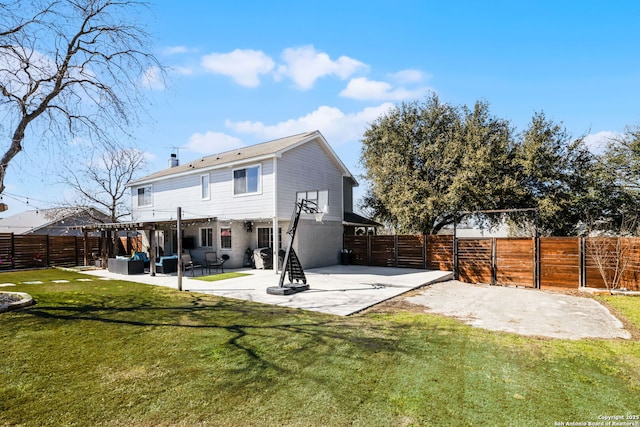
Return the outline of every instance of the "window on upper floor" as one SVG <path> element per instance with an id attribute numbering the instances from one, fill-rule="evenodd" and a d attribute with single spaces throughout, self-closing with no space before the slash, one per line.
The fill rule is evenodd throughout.
<path id="1" fill-rule="evenodd" d="M 233 195 L 255 194 L 260 192 L 260 165 L 240 169 L 235 169 L 233 172 Z"/>
<path id="2" fill-rule="evenodd" d="M 201 178 L 201 199 L 204 200 L 209 200 L 210 198 L 210 179 L 208 174 L 206 175 L 202 175 Z"/>
<path id="3" fill-rule="evenodd" d="M 137 190 L 137 204 L 139 207 L 146 206 L 151 206 L 153 201 L 152 196 L 152 187 L 150 186 L 140 187 Z"/>
<path id="4" fill-rule="evenodd" d="M 308 191 L 303 191 L 297 192 L 296 197 L 296 201 L 299 202 L 304 199 L 312 202 L 317 204 L 318 208 L 323 212 L 328 213 L 329 207 L 328 190 L 312 190 Z"/>

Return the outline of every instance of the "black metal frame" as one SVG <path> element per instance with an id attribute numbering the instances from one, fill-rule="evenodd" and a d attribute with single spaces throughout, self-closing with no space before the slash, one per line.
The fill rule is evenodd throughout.
<path id="1" fill-rule="evenodd" d="M 303 198 L 302 200 L 296 202 L 292 215 L 287 233 L 290 237 L 289 243 L 284 257 L 283 264 L 278 286 L 271 287 L 267 288 L 267 293 L 278 295 L 287 295 L 303 291 L 308 290 L 309 286 L 306 282 L 306 277 L 298 258 L 293 249 L 293 245 L 300 217 L 302 213 L 315 214 L 322 213 L 318 207 L 317 203 Z M 289 283 L 285 285 L 285 275 L 289 272 Z M 277 265 L 274 261 L 274 268 Z M 292 283 L 295 281 L 299 283 Z"/>

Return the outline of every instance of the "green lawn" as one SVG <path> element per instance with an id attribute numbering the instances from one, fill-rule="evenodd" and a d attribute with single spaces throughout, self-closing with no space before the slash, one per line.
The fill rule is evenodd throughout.
<path id="1" fill-rule="evenodd" d="M 585 340 L 579 341 L 535 339 L 477 329 L 444 317 L 408 312 L 373 312 L 345 318 L 120 281 L 78 281 L 83 275 L 65 271 L 51 270 L 0 274 L 0 283 L 43 282 L 1 289 L 28 292 L 37 300 L 37 306 L 0 315 L 0 426 L 397 426 L 408 425 L 549 426 L 563 422 L 597 422 L 599 416 L 640 415 L 640 343 L 636 340 Z M 639 327 L 640 298 L 607 297 L 607 301 Z M 70 283 L 52 283 L 56 279 L 66 279 Z"/>
<path id="2" fill-rule="evenodd" d="M 192 279 L 210 282 L 218 281 L 223 280 L 240 277 L 248 276 L 251 275 L 246 273 L 232 272 L 228 272 L 226 273 L 222 273 L 211 275 L 195 277 Z"/>

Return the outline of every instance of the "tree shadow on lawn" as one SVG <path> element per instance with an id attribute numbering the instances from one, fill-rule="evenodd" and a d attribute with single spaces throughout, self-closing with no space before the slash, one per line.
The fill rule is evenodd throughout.
<path id="1" fill-rule="evenodd" d="M 265 367 L 280 368 L 266 360 L 259 354 L 265 354 L 258 345 L 252 346 L 250 340 L 244 338 L 269 339 L 276 339 L 280 346 L 286 346 L 288 342 L 295 341 L 295 351 L 314 350 L 310 347 L 333 346 L 346 342 L 357 350 L 394 354 L 403 350 L 397 345 L 401 330 L 408 327 L 402 322 L 394 325 L 363 319 L 346 318 L 260 304 L 248 304 L 243 301 L 219 301 L 213 304 L 202 301 L 195 296 L 190 305 L 162 306 L 154 306 L 148 303 L 116 307 L 107 305 L 91 304 L 56 306 L 37 305 L 21 312 L 27 315 L 41 319 L 67 322 L 86 321 L 138 327 L 177 328 L 191 330 L 224 330 L 232 336 L 225 342 Z M 244 318 L 244 322 L 237 321 Z"/>

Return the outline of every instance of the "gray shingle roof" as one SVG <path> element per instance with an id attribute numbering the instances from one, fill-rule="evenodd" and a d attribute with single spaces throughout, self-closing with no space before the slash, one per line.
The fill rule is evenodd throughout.
<path id="1" fill-rule="evenodd" d="M 250 146 L 242 147 L 236 149 L 205 157 L 177 166 L 164 169 L 131 182 L 126 186 L 133 186 L 141 184 L 174 175 L 193 172 L 197 170 L 210 169 L 240 162 L 274 156 L 294 147 L 312 140 L 318 138 L 323 141 L 331 152 L 331 154 L 340 165 L 344 169 L 345 173 L 349 173 L 346 168 L 328 145 L 319 131 L 312 131 L 282 138 Z"/>
<path id="2" fill-rule="evenodd" d="M 63 208 L 58 208 L 31 210 L 22 212 L 0 219 L 0 232 L 5 233 L 24 234 L 33 232 L 57 223 L 60 221 L 68 221 L 71 226 L 75 218 L 81 218 L 86 217 L 87 208 L 65 207 Z M 108 216 L 92 208 L 89 208 L 100 215 L 106 218 Z"/>

